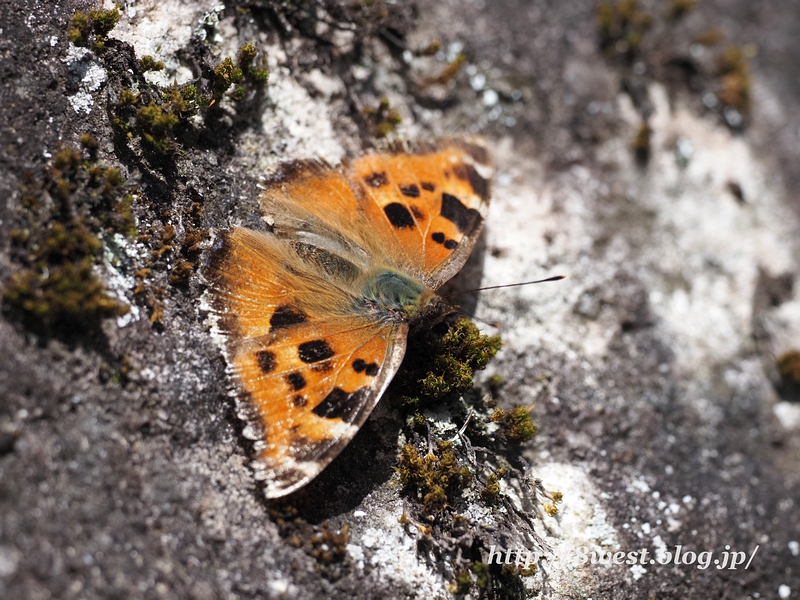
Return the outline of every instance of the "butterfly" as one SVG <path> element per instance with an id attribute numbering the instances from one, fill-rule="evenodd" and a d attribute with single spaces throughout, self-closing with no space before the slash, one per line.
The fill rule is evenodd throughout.
<path id="1" fill-rule="evenodd" d="M 479 140 L 450 140 L 408 151 L 367 154 L 337 169 L 315 160 L 285 164 L 276 172 L 259 201 L 267 226 L 263 232 L 241 227 L 217 231 L 202 272 L 207 285 L 205 304 L 213 330 L 223 349 L 239 417 L 246 423 L 242 434 L 253 442 L 255 479 L 262 481 L 266 498 L 278 498 L 299 489 L 321 472 L 341 451 L 361 428 L 401 365 L 409 331 L 438 322 L 455 309 L 433 292 L 460 270 L 476 242 L 487 214 L 493 169 L 487 148 Z"/>

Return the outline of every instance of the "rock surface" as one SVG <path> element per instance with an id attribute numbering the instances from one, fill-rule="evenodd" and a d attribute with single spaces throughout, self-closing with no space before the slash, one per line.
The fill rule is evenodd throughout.
<path id="1" fill-rule="evenodd" d="M 591 2 L 501 2 L 337 3 L 127 1 L 103 48 L 80 48 L 68 40 L 71 18 L 86 2 L 2 1 L 1 9 L 0 279 L 7 283 L 24 261 L 17 241 L 31 182 L 47 181 L 55 156 L 89 132 L 96 138 L 98 159 L 121 170 L 131 188 L 139 237 L 106 233 L 95 271 L 113 298 L 130 306 L 129 312 L 68 332 L 31 330 L 5 302 L 0 334 L 0 596 L 10 598 L 162 597 L 167 598 L 452 598 L 454 574 L 428 560 L 418 536 L 398 521 L 407 508 L 394 474 L 400 417 L 381 406 L 352 444 L 313 487 L 304 518 L 313 534 L 350 527 L 342 558 L 321 561 L 260 496 L 226 389 L 224 364 L 198 310 L 202 286 L 190 245 L 193 228 L 257 222 L 258 181 L 284 160 L 318 157 L 334 163 L 370 148 L 388 121 L 378 108 L 383 97 L 402 119 L 392 136 L 418 140 L 459 133 L 482 134 L 493 152 L 497 174 L 484 243 L 463 272 L 464 287 L 487 286 L 565 274 L 562 283 L 485 292 L 476 300 L 476 316 L 499 325 L 505 346 L 482 379 L 500 375 L 505 403 L 530 406 L 540 434 L 523 450 L 535 478 L 565 495 L 557 516 L 542 514 L 534 528 L 554 550 L 535 573 L 498 597 L 577 598 L 791 598 L 800 595 L 800 404 L 780 387 L 775 358 L 800 347 L 800 201 L 800 93 L 794 68 L 800 58 L 800 16 L 791 2 L 706 1 L 684 16 L 665 16 L 677 3 L 642 3 L 623 34 L 603 27 Z M 177 125 L 180 148 L 164 155 L 150 149 L 141 131 L 113 126 L 123 90 L 196 81 L 249 40 L 259 49 L 271 73 L 268 84 Z M 581 565 L 581 552 L 645 550 L 655 563 Z M 685 552 L 713 552 L 708 568 L 674 562 L 677 545 Z M 744 552 L 749 567 L 716 568 L 732 552 Z M 745 71 L 724 66 L 727 47 L 738 47 Z M 165 63 L 162 71 L 137 72 L 145 54 Z M 725 38 L 717 45 L 703 45 L 714 29 Z"/>

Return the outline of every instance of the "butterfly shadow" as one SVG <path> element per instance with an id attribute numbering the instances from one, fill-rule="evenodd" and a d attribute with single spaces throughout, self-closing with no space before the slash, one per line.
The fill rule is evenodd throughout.
<path id="1" fill-rule="evenodd" d="M 366 496 L 391 479 L 397 464 L 397 442 L 402 426 L 399 412 L 391 408 L 384 412 L 380 408 L 375 411 L 382 414 L 373 414 L 341 453 L 314 479 L 306 486 L 280 501 L 294 505 L 301 517 L 309 523 L 319 523 L 353 510 L 362 504 Z"/>
<path id="2" fill-rule="evenodd" d="M 441 296 L 447 296 L 451 294 L 460 294 L 449 300 L 451 304 L 458 306 L 466 315 L 472 317 L 476 311 L 479 297 L 479 292 L 461 293 L 467 290 L 472 290 L 480 287 L 482 282 L 485 262 L 485 255 L 487 247 L 485 228 L 479 236 L 474 249 L 466 262 L 459 272 L 436 291 Z"/>

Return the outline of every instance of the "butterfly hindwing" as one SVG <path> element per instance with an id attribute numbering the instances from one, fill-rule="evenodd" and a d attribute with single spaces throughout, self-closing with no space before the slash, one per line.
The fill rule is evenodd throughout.
<path id="1" fill-rule="evenodd" d="M 405 347 L 404 324 L 380 321 L 334 309 L 347 303 L 348 298 L 336 297 L 336 286 L 328 282 L 328 295 L 323 303 L 309 291 L 303 271 L 314 267 L 291 253 L 291 249 L 262 233 L 236 228 L 221 234 L 205 274 L 211 289 L 210 309 L 216 318 L 218 333 L 222 335 L 239 411 L 248 424 L 245 434 L 256 441 L 257 464 L 264 480 L 267 497 L 279 497 L 303 485 L 323 469 L 352 438 L 368 416 L 399 366 Z"/>

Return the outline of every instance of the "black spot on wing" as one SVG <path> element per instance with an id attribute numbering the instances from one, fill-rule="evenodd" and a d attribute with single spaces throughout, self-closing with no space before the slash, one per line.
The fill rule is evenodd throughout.
<path id="1" fill-rule="evenodd" d="M 378 366 L 375 362 L 367 363 L 362 358 L 358 358 L 353 361 L 352 366 L 355 372 L 359 373 L 364 372 L 369 376 L 373 377 L 378 374 L 379 370 Z"/>
<path id="2" fill-rule="evenodd" d="M 391 224 L 397 229 L 414 228 L 415 222 L 409 210 L 403 205 L 397 202 L 388 204 L 384 207 L 384 211 Z"/>
<path id="3" fill-rule="evenodd" d="M 288 374 L 286 378 L 288 382 L 294 391 L 298 391 L 303 389 L 306 385 L 306 381 L 302 374 L 298 372 L 293 372 Z"/>
<path id="4" fill-rule="evenodd" d="M 443 232 L 434 232 L 431 236 L 434 242 L 441 244 L 447 249 L 450 250 L 454 249 L 458 246 L 458 242 L 452 239 L 447 239 Z"/>
<path id="5" fill-rule="evenodd" d="M 474 192 L 485 201 L 487 199 L 489 190 L 489 182 L 481 176 L 471 164 L 460 164 L 453 168 L 455 174 L 460 180 L 468 181 Z"/>
<path id="6" fill-rule="evenodd" d="M 301 408 L 307 405 L 307 399 L 305 396 L 301 395 L 295 395 L 292 400 L 294 405 L 295 406 Z"/>
<path id="7" fill-rule="evenodd" d="M 306 322 L 308 319 L 308 315 L 298 308 L 287 305 L 280 305 L 275 310 L 270 319 L 271 331 L 287 327 L 293 325 Z"/>
<path id="8" fill-rule="evenodd" d="M 256 361 L 263 373 L 268 374 L 273 372 L 277 365 L 276 355 L 270 351 L 263 350 L 256 353 Z"/>
<path id="9" fill-rule="evenodd" d="M 358 410 L 363 406 L 363 398 L 366 392 L 366 388 L 362 388 L 352 393 L 348 393 L 336 386 L 317 406 L 312 409 L 312 412 L 318 416 L 326 418 L 339 418 L 346 422 L 351 422 L 353 417 L 357 414 Z"/>
<path id="10" fill-rule="evenodd" d="M 420 196 L 420 190 L 416 184 L 412 184 L 405 186 L 399 186 L 402 194 L 408 197 L 416 198 Z"/>
<path id="11" fill-rule="evenodd" d="M 441 216 L 453 222 L 462 233 L 472 230 L 483 219 L 477 210 L 468 208 L 456 197 L 447 193 L 442 193 L 442 199 Z"/>
<path id="12" fill-rule="evenodd" d="M 427 191 L 432 192 L 436 189 L 435 188 L 434 184 L 426 182 L 422 182 L 421 185 L 422 188 Z"/>
<path id="13" fill-rule="evenodd" d="M 301 360 L 306 363 L 313 363 L 325 360 L 333 356 L 335 352 L 325 340 L 313 340 L 311 341 L 302 343 L 298 348 L 298 355 Z"/>
<path id="14" fill-rule="evenodd" d="M 372 187 L 377 188 L 381 187 L 389 183 L 385 172 L 374 172 L 364 180 Z"/>

